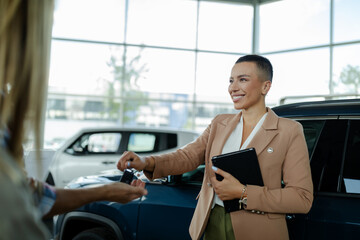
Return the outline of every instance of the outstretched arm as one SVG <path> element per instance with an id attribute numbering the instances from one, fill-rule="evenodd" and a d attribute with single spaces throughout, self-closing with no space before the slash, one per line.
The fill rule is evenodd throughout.
<path id="1" fill-rule="evenodd" d="M 140 180 L 134 180 L 130 185 L 118 182 L 107 184 L 101 186 L 89 188 L 73 189 L 52 188 L 44 185 L 44 192 L 50 191 L 50 194 L 41 194 L 39 201 L 39 207 L 43 209 L 44 218 L 50 217 L 70 211 L 89 203 L 97 201 L 111 201 L 125 203 L 147 194 L 147 190 L 145 188 L 145 183 Z"/>

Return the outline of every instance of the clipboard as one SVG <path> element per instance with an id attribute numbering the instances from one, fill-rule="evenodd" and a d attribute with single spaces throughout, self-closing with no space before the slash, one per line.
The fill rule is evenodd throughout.
<path id="1" fill-rule="evenodd" d="M 255 148 L 249 148 L 232 152 L 215 156 L 212 157 L 212 162 L 214 166 L 225 171 L 229 173 L 236 178 L 243 184 L 252 185 L 264 186 L 260 168 Z M 232 200 L 224 200 L 224 207 L 226 212 L 230 212 L 239 210 L 239 199 L 234 199 Z M 217 173 L 215 178 L 219 181 L 223 181 L 223 177 Z"/>

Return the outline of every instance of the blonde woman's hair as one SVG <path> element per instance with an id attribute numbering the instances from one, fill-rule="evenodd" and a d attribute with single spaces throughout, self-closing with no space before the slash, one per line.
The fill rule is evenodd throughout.
<path id="1" fill-rule="evenodd" d="M 0 128 L 3 130 L 8 129 L 10 136 L 7 147 L 10 153 L 19 165 L 23 167 L 23 142 L 30 132 L 34 134 L 35 148 L 39 150 L 43 137 L 41 131 L 42 122 L 44 118 L 44 108 L 46 101 L 48 81 L 49 61 L 54 2 L 51 0 L 0 0 L 0 107 Z"/>

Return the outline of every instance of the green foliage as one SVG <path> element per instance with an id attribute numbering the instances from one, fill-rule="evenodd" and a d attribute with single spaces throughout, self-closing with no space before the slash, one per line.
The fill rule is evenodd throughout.
<path id="1" fill-rule="evenodd" d="M 354 88 L 352 91 L 352 92 L 357 94 L 359 93 L 360 79 L 360 66 L 357 66 L 347 65 L 342 71 L 340 75 L 340 80 L 343 84 L 352 86 L 353 84 Z"/>
<path id="2" fill-rule="evenodd" d="M 137 83 L 143 73 L 147 71 L 146 64 L 140 65 L 141 51 L 133 58 L 127 61 L 126 51 L 125 51 L 121 56 L 112 55 L 107 65 L 112 69 L 113 79 L 107 80 L 107 94 L 108 98 L 106 104 L 107 111 L 110 119 L 117 119 L 123 124 L 130 122 L 136 118 L 136 111 L 140 105 L 148 103 L 146 94 L 140 91 Z M 120 96 L 125 101 L 119 101 Z"/>

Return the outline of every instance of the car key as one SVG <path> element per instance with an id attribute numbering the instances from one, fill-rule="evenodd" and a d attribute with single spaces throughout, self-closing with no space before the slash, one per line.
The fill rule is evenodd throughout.
<path id="1" fill-rule="evenodd" d="M 130 169 L 125 169 L 121 178 L 120 177 L 120 182 L 121 182 L 129 184 L 132 182 L 134 174 L 133 171 L 129 170 Z"/>

